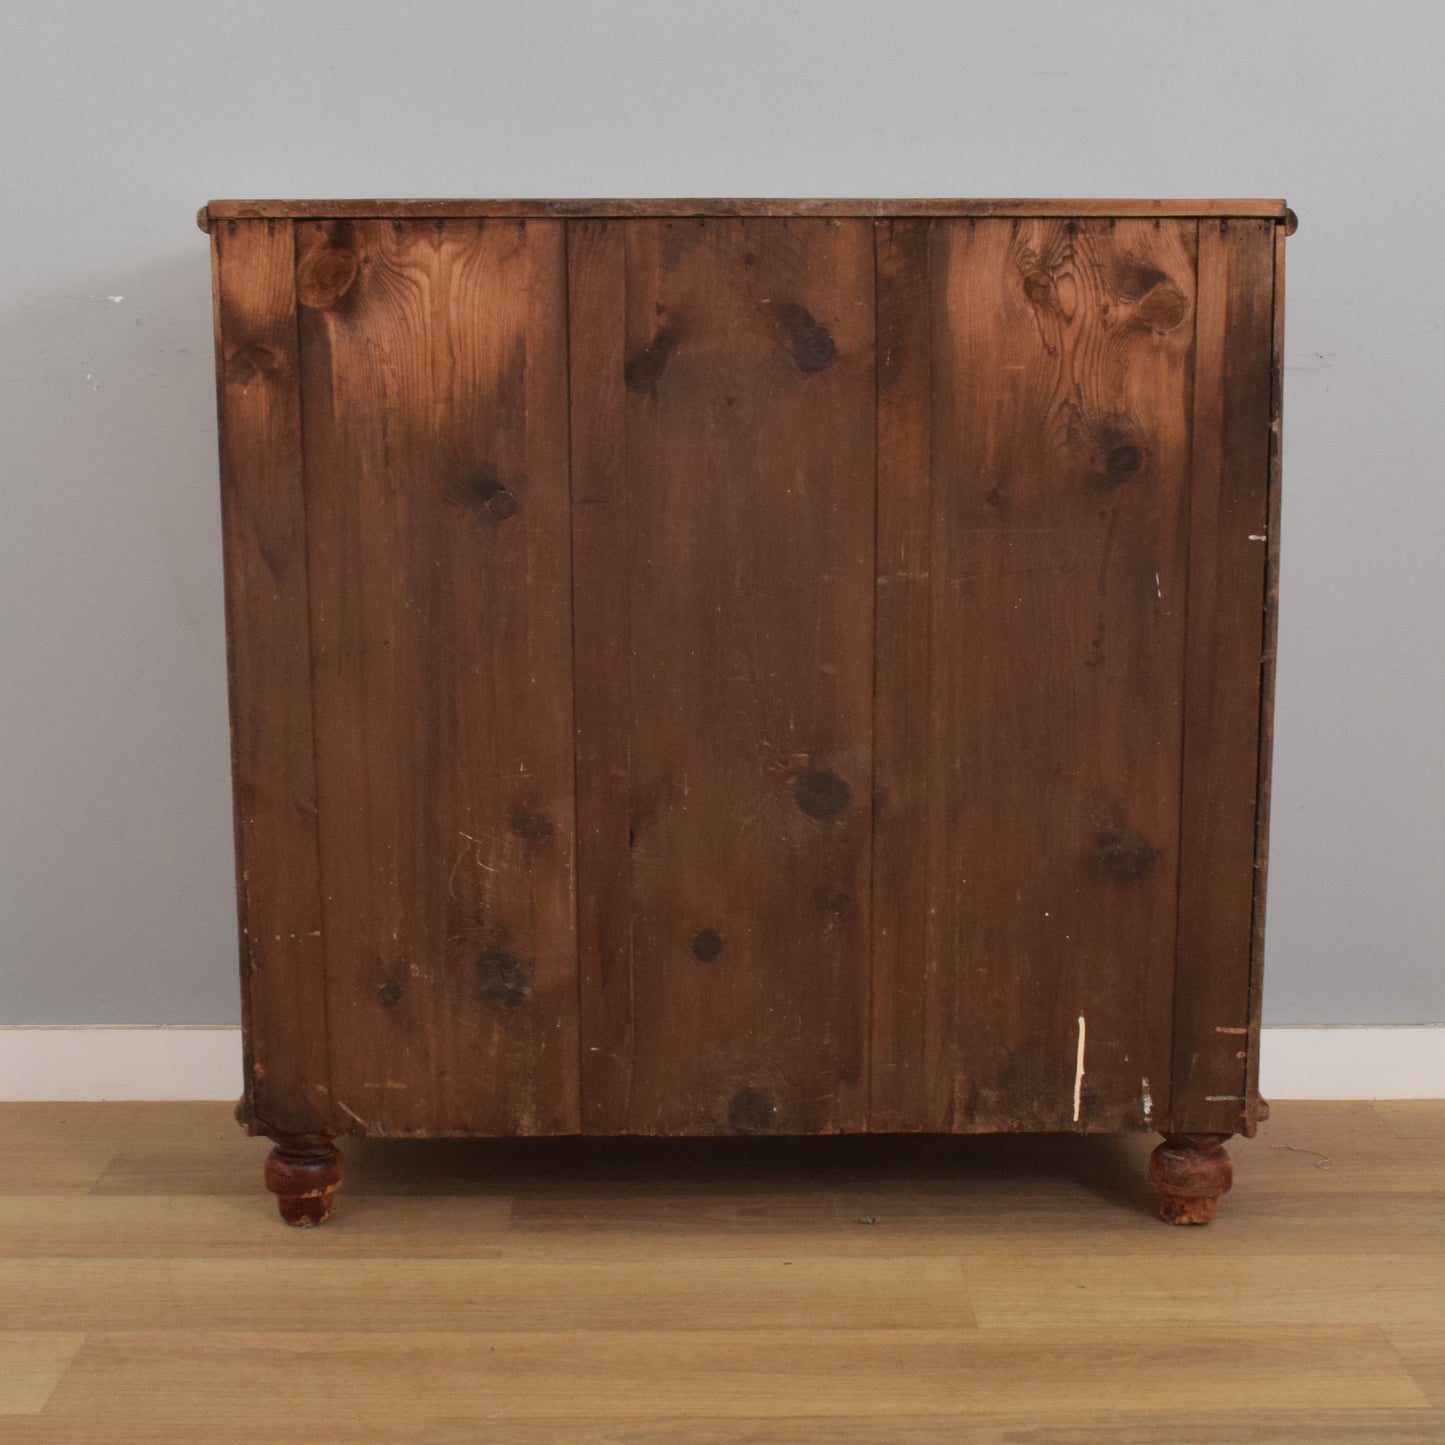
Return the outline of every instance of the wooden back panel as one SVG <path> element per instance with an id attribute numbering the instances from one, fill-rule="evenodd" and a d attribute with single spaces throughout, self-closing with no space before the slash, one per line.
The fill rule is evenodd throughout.
<path id="1" fill-rule="evenodd" d="M 879 737 L 874 1072 L 874 1125 L 959 1130 L 1144 1128 L 1168 1116 L 1179 810 L 1196 224 L 1188 221 L 935 220 L 882 223 L 880 308 L 890 319 L 881 372 L 880 557 Z"/>
<path id="2" fill-rule="evenodd" d="M 379 1133 L 562 1133 L 577 1129 L 577 1000 L 572 885 L 573 815 L 563 234 L 557 221 L 357 221 L 311 222 L 298 230 L 297 266 L 319 812 L 334 1126 Z"/>
<path id="3" fill-rule="evenodd" d="M 873 450 L 872 225 L 864 220 L 684 219 L 572 222 L 570 235 L 578 685 L 584 824 L 581 850 L 584 1116 L 589 1131 L 642 1133 L 799 1132 L 863 1128 L 867 1118 L 866 1034 L 871 784 Z"/>
<path id="4" fill-rule="evenodd" d="M 1036 211 L 777 215 L 773 205 L 700 214 L 490 215 L 217 216 L 213 223 L 248 1044 L 248 1108 L 254 1127 L 382 1133 L 662 1133 L 1161 1128 L 1251 1132 L 1255 1121 L 1264 808 L 1258 739 L 1269 700 L 1277 434 L 1281 214 L 1072 216 Z"/>

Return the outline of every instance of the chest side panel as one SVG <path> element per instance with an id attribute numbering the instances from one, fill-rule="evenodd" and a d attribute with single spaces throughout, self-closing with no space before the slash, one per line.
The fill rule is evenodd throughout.
<path id="1" fill-rule="evenodd" d="M 1256 835 L 1260 831 L 1261 695 L 1269 647 L 1266 580 L 1271 546 L 1270 470 L 1277 415 L 1272 373 L 1276 312 L 1275 259 L 1283 228 L 1265 220 L 1201 221 L 1189 600 L 1189 629 L 1183 793 L 1184 848 L 1181 863 L 1172 1126 L 1177 1132 L 1253 1132 L 1257 1113 L 1258 960 L 1253 925 L 1262 923 L 1263 891 L 1256 887 Z"/>
<path id="2" fill-rule="evenodd" d="M 1196 243 L 1194 221 L 993 219 L 880 222 L 878 806 L 875 878 L 873 1127 L 963 1130 L 1139 1128 L 1167 1116 L 1180 828 L 1180 774 Z"/>
<path id="3" fill-rule="evenodd" d="M 220 451 L 245 1051 L 244 1115 L 253 1128 L 296 1134 L 321 1132 L 329 1125 L 322 911 L 318 864 L 306 556 L 292 228 L 290 220 L 244 219 L 218 223 L 212 230 Z"/>
<path id="4" fill-rule="evenodd" d="M 860 219 L 692 219 L 573 222 L 571 231 L 572 401 L 578 674 L 585 1121 L 589 1130 L 652 1133 L 808 1132 L 864 1125 L 870 872 L 874 412 L 872 223 Z"/>
<path id="5" fill-rule="evenodd" d="M 370 1132 L 545 1133 L 577 1128 L 577 1015 L 572 883 L 573 836 L 564 240 L 560 221 L 363 220 L 305 223 L 298 232 L 296 282 L 299 305 L 318 786 L 333 1106 L 338 1128 Z"/>

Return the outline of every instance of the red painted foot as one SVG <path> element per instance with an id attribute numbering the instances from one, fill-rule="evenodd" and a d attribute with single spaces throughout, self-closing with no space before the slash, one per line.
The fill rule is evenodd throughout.
<path id="1" fill-rule="evenodd" d="M 1226 1134 L 1168 1134 L 1152 1154 L 1149 1169 L 1150 1180 L 1158 1195 L 1161 1218 L 1172 1224 L 1205 1224 L 1214 1218 L 1220 1197 L 1232 1187 L 1233 1165 L 1224 1145 L 1231 1136 Z"/>
<path id="2" fill-rule="evenodd" d="M 265 1162 L 265 1185 L 277 1196 L 279 1211 L 286 1223 L 300 1228 L 323 1224 L 330 1214 L 334 1195 L 342 1176 L 341 1156 L 328 1134 L 302 1136 L 272 1136 L 274 1145 Z"/>

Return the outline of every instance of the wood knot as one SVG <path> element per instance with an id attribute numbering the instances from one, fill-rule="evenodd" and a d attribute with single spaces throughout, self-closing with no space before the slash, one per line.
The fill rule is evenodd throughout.
<path id="1" fill-rule="evenodd" d="M 385 1007 L 393 1007 L 399 1002 L 401 995 L 401 987 L 393 980 L 388 980 L 378 987 L 377 992 L 378 1002 Z"/>
<path id="2" fill-rule="evenodd" d="M 354 283 L 359 272 L 359 261 L 355 252 L 346 248 L 324 244 L 308 250 L 298 264 L 296 276 L 296 296 L 299 303 L 311 309 L 323 309 L 333 305 L 344 296 Z"/>
<path id="3" fill-rule="evenodd" d="M 509 828 L 512 833 L 530 845 L 537 846 L 547 841 L 555 830 L 551 818 L 543 811 L 520 803 L 513 808 L 509 820 Z"/>
<path id="4" fill-rule="evenodd" d="M 820 323 L 810 319 L 794 328 L 791 338 L 791 349 L 799 370 L 808 375 L 823 371 L 836 357 L 836 345 L 830 331 Z"/>
<path id="5" fill-rule="evenodd" d="M 779 332 L 799 371 L 806 375 L 812 375 L 824 370 L 835 360 L 837 353 L 836 343 L 829 329 L 815 318 L 807 308 L 796 302 L 769 300 L 758 304 Z"/>
<path id="6" fill-rule="evenodd" d="M 1144 456 L 1141 448 L 1131 443 L 1125 443 L 1111 449 L 1105 460 L 1105 482 L 1111 486 L 1118 485 L 1136 473 L 1143 464 Z"/>
<path id="7" fill-rule="evenodd" d="M 1053 278 L 1046 271 L 1036 270 L 1023 275 L 1022 288 L 1026 297 L 1031 304 L 1038 307 L 1044 307 L 1052 304 L 1056 296 L 1056 287 Z"/>
<path id="8" fill-rule="evenodd" d="M 282 359 L 279 353 L 261 343 L 251 343 L 235 350 L 226 357 L 223 374 L 228 382 L 244 386 L 250 385 L 268 376 L 272 376 L 282 371 Z"/>
<path id="9" fill-rule="evenodd" d="M 1177 328 L 1184 320 L 1188 311 L 1188 302 L 1182 290 L 1172 281 L 1164 280 L 1148 291 L 1140 300 L 1135 311 L 1135 319 L 1148 329 L 1161 334 Z"/>
<path id="10" fill-rule="evenodd" d="M 1160 852 L 1146 837 L 1122 817 L 1116 805 L 1106 804 L 1097 810 L 1093 823 L 1093 855 L 1097 866 L 1112 877 L 1131 884 L 1139 882 L 1161 857 Z"/>
<path id="11" fill-rule="evenodd" d="M 1112 491 L 1141 473 L 1147 461 L 1147 453 L 1136 428 L 1128 416 L 1111 416 L 1078 419 L 1070 431 L 1070 441 L 1077 460 L 1080 478 L 1085 484 L 1102 491 Z"/>
<path id="12" fill-rule="evenodd" d="M 1120 256 L 1113 266 L 1110 275 L 1111 289 L 1119 296 L 1128 301 L 1138 301 L 1159 286 L 1170 281 L 1167 274 L 1156 265 L 1138 256 Z"/>
<path id="13" fill-rule="evenodd" d="M 722 936 L 714 929 L 708 928 L 697 933 L 691 943 L 691 952 L 699 962 L 710 963 L 718 958 L 723 948 Z"/>
<path id="14" fill-rule="evenodd" d="M 651 343 L 634 353 L 627 361 L 624 368 L 624 384 L 631 390 L 644 393 L 650 390 L 661 377 L 679 340 L 676 328 L 667 327 L 658 331 Z"/>
<path id="15" fill-rule="evenodd" d="M 486 999 L 499 1009 L 510 1011 L 519 1008 L 529 998 L 533 981 L 533 971 L 530 964 L 509 952 L 495 950 L 484 953 L 476 962 L 476 972 L 479 985 Z"/>
<path id="16" fill-rule="evenodd" d="M 498 521 L 508 519 L 517 512 L 520 504 L 517 494 L 501 482 L 493 471 L 484 471 L 465 478 L 451 488 L 452 500 L 463 507 L 479 506 L 490 516 Z"/>
<path id="17" fill-rule="evenodd" d="M 853 794 L 850 785 L 835 773 L 824 769 L 810 769 L 799 776 L 794 785 L 794 796 L 797 807 L 807 816 L 824 821 L 836 819 L 851 805 Z"/>
<path id="18" fill-rule="evenodd" d="M 768 1094 L 759 1089 L 750 1086 L 742 1089 L 731 1100 L 728 1109 L 728 1122 L 733 1131 L 740 1134 L 757 1134 L 766 1132 L 773 1127 L 776 1116 L 776 1108 Z"/>
<path id="19" fill-rule="evenodd" d="M 505 519 L 514 515 L 518 508 L 518 501 L 514 493 L 498 483 L 485 497 L 485 506 L 490 513 L 499 519 Z"/>

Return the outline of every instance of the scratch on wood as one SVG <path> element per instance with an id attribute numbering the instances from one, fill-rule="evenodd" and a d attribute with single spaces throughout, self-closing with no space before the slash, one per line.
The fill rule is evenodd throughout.
<path id="1" fill-rule="evenodd" d="M 1076 1123 L 1080 1121 L 1082 1104 L 1082 1092 L 1085 1069 L 1086 1034 L 1086 1021 L 1082 1011 L 1078 1016 L 1077 1024 L 1078 1028 L 1075 1077 L 1073 1092 L 1073 1119 Z"/>

